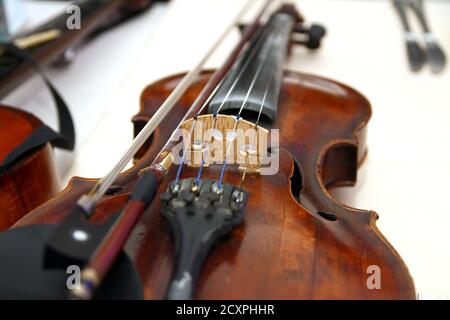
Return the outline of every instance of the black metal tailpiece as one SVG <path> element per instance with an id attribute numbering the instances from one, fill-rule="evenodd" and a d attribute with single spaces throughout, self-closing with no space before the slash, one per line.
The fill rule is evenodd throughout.
<path id="1" fill-rule="evenodd" d="M 192 299 L 196 282 L 204 261 L 211 247 L 216 241 L 241 223 L 243 216 L 243 210 L 248 198 L 247 193 L 236 187 L 225 184 L 219 185 L 216 181 L 204 180 L 196 183 L 195 179 L 189 178 L 172 184 L 161 196 L 162 208 L 162 215 L 170 225 L 175 244 L 175 263 L 171 281 L 166 295 L 166 299 L 177 300 Z"/>

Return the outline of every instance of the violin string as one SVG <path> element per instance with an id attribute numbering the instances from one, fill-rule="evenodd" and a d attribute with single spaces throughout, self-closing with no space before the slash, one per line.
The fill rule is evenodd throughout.
<path id="1" fill-rule="evenodd" d="M 182 157 L 180 163 L 178 167 L 175 183 L 178 183 L 180 179 L 187 152 L 187 150 L 189 146 L 189 142 L 191 142 L 192 138 L 193 131 L 195 127 L 196 122 L 200 114 L 209 103 L 216 93 L 220 86 L 219 84 L 210 95 L 208 98 L 201 107 L 195 116 L 194 116 L 192 125 L 187 139 L 186 140 L 185 145 L 183 149 Z M 175 134 L 181 128 L 177 128 L 171 136 L 172 137 L 168 140 L 171 140 Z M 194 101 L 193 105 L 195 105 L 197 101 Z"/>
<path id="2" fill-rule="evenodd" d="M 217 118 L 217 113 L 214 113 L 213 118 L 213 122 L 211 128 L 209 132 L 209 136 L 207 140 L 206 146 L 205 146 L 202 158 L 201 163 L 195 182 L 195 184 L 199 184 L 203 171 L 203 170 L 205 163 L 205 158 L 207 157 L 210 147 L 209 147 L 211 142 L 213 129 L 214 131 L 215 129 L 215 125 Z"/>
<path id="3" fill-rule="evenodd" d="M 243 74 L 243 72 L 247 67 L 248 66 L 251 59 L 248 59 L 245 63 L 243 68 L 241 69 L 236 78 L 232 84 L 225 97 L 222 101 L 217 110 L 213 115 L 213 122 L 210 129 L 209 134 L 202 158 L 202 159 L 198 174 L 196 178 L 195 183 L 198 184 L 200 180 L 203 170 L 205 163 L 205 159 L 207 156 L 212 140 L 212 133 L 214 132 L 217 120 L 217 116 L 219 115 L 220 111 L 224 105 L 226 103 L 229 96 L 232 92 L 233 91 L 235 86 L 241 78 Z M 251 54 L 254 55 L 254 53 Z"/>
<path id="4" fill-rule="evenodd" d="M 197 113 L 195 117 L 194 116 L 194 121 L 184 148 L 182 156 L 181 161 L 178 168 L 175 183 L 178 183 L 181 176 L 182 168 L 183 167 L 188 147 L 191 140 L 192 135 L 195 122 L 198 116 L 202 113 L 204 109 L 207 105 L 220 87 L 220 84 L 210 96 L 207 102 L 208 103 L 204 103 Z M 242 75 L 242 69 L 237 78 L 232 85 L 226 96 L 220 105 L 218 109 L 214 114 L 214 119 L 213 124 L 214 126 L 217 115 L 220 111 L 229 95 L 238 81 Z M 198 182 L 201 176 L 201 173 L 203 171 L 204 161 L 202 158 L 201 166 L 199 171 L 200 175 L 197 175 L 196 182 Z M 211 129 L 209 139 L 213 138 L 212 137 L 212 131 Z M 250 59 L 246 62 L 245 66 L 247 66 Z"/>
<path id="5" fill-rule="evenodd" d="M 197 117 L 194 117 L 191 128 L 189 134 L 188 138 L 186 139 L 185 146 L 184 146 L 181 160 L 180 164 L 178 167 L 175 183 L 176 184 L 179 182 L 183 166 L 187 152 L 187 149 L 190 144 L 192 138 L 192 134 L 196 123 L 197 121 Z"/>
<path id="6" fill-rule="evenodd" d="M 270 81 L 269 81 L 266 86 L 264 94 L 259 110 L 258 114 L 257 119 L 254 126 L 254 132 L 251 140 L 250 141 L 250 145 L 251 147 L 256 136 L 257 140 L 256 153 L 257 157 L 259 157 L 259 145 L 258 126 L 262 112 L 268 92 L 270 85 Z M 244 168 L 240 184 L 240 188 L 242 185 L 245 179 L 247 173 L 247 169 L 245 168 Z"/>
<path id="7" fill-rule="evenodd" d="M 245 71 L 249 66 L 252 59 L 256 54 L 258 50 L 253 50 L 248 57 L 229 90 L 220 105 L 218 109 L 214 114 L 214 118 L 212 130 L 210 130 L 210 135 L 208 139 L 208 145 L 210 144 L 212 137 L 212 133 L 214 130 L 217 116 L 224 105 L 227 102 L 228 98 L 241 78 Z M 184 147 L 180 163 L 178 167 L 176 176 L 175 183 L 178 183 L 180 179 L 189 145 L 189 143 L 191 140 L 195 123 L 195 121 L 192 126 L 186 142 Z M 194 118 L 196 120 L 198 118 L 214 96 L 219 88 L 220 88 L 220 84 L 219 84 L 201 107 L 196 114 Z M 195 183 L 198 183 L 201 177 L 205 163 L 204 156 L 202 159 L 200 169 L 195 181 Z M 255 42 L 254 46 L 258 47 L 263 44 L 262 40 L 264 39 L 263 34 L 267 30 L 263 30 L 259 36 L 258 40 Z M 173 137 L 175 133 L 179 128 L 177 128 L 169 140 Z M 205 153 L 207 152 L 208 148 L 205 148 Z M 192 103 L 196 105 L 196 102 Z"/>
<path id="8" fill-rule="evenodd" d="M 211 143 L 212 138 L 212 134 L 215 129 L 216 119 L 217 121 L 217 116 L 222 108 L 229 99 L 230 95 L 234 91 L 235 87 L 243 75 L 250 65 L 250 63 L 254 57 L 259 51 L 257 48 L 262 47 L 265 39 L 264 34 L 268 33 L 269 31 L 266 27 L 262 32 L 259 38 L 255 44 L 252 51 L 227 92 L 218 109 L 213 116 L 213 123 L 211 127 L 209 135 L 204 152 L 201 163 L 195 182 L 197 185 L 200 181 L 201 175 L 202 175 L 205 163 L 205 159 L 207 156 Z M 256 80 L 257 74 L 252 81 L 252 83 L 244 101 L 240 108 L 239 112 L 236 116 L 240 116 L 241 113 L 248 97 Z M 218 185 L 221 186 L 221 182 L 224 175 L 226 165 L 222 167 L 221 173 Z M 266 57 L 265 57 L 258 68 L 258 75 L 267 59 Z M 226 159 L 225 157 L 224 163 L 226 163 Z M 261 112 L 260 109 L 259 116 Z"/>
<path id="9" fill-rule="evenodd" d="M 256 122 L 255 123 L 254 130 L 255 130 L 251 140 L 250 141 L 250 145 L 251 147 L 256 136 L 257 139 L 256 154 L 259 157 L 259 137 L 257 129 L 259 124 L 262 113 L 263 108 L 268 94 L 268 92 L 271 82 L 269 81 L 266 86 L 261 104 L 259 110 Z M 240 185 L 241 189 L 247 173 L 247 169 L 245 168 L 242 175 Z M 255 160 L 259 161 L 258 160 L 258 158 Z"/>
<path id="10" fill-rule="evenodd" d="M 235 115 L 235 122 L 233 130 L 231 136 L 232 139 L 227 139 L 226 137 L 226 143 L 227 145 L 225 157 L 223 167 L 222 165 L 220 176 L 218 182 L 218 188 L 221 189 L 224 176 L 226 167 L 227 159 L 228 154 L 231 147 L 231 144 L 229 140 L 235 141 L 233 137 L 237 128 L 237 126 L 241 118 L 239 113 L 236 117 Z"/>
<path id="11" fill-rule="evenodd" d="M 250 65 L 250 63 L 258 51 L 254 48 L 252 49 L 254 49 L 250 54 L 246 61 L 233 82 L 222 101 L 217 111 L 216 110 L 216 114 L 219 114 L 226 102 L 228 102 L 229 98 L 231 94 L 234 90 L 237 84 L 241 79 L 244 73 L 244 71 L 246 71 Z M 262 41 L 262 36 L 255 45 L 259 46 Z"/>
<path id="12" fill-rule="evenodd" d="M 255 43 L 252 51 L 244 63 L 233 82 L 222 101 L 217 110 L 213 115 L 213 122 L 209 131 L 209 135 L 205 146 L 202 158 L 201 163 L 195 182 L 197 184 L 199 183 L 202 175 L 205 164 L 205 158 L 207 157 L 210 146 L 212 139 L 212 133 L 214 132 L 216 123 L 217 121 L 217 117 L 220 113 L 221 109 L 222 109 L 226 102 L 228 102 L 230 96 L 238 82 L 240 81 L 244 73 L 250 65 L 250 63 L 258 51 L 259 50 L 255 50 L 262 45 L 264 39 L 263 34 L 260 34 L 259 39 Z M 203 111 L 204 105 L 197 114 L 198 116 Z M 263 32 L 267 32 L 264 29 Z"/>
<path id="13" fill-rule="evenodd" d="M 212 128 L 210 132 L 207 144 L 205 148 L 198 174 L 195 180 L 195 184 L 199 182 L 205 165 L 205 158 L 210 145 L 218 114 L 228 100 L 235 87 L 243 75 L 250 65 L 250 62 L 259 50 L 255 50 L 264 44 L 264 34 L 269 32 L 267 28 L 265 28 L 259 38 L 254 45 L 253 49 L 243 66 L 236 77 L 226 95 L 219 106 L 218 110 L 213 115 L 214 118 Z M 182 157 L 178 168 L 175 183 L 179 182 L 189 146 L 192 139 L 193 132 L 197 118 L 203 111 L 220 87 L 220 84 L 209 97 L 199 110 L 194 118 L 187 140 L 183 149 Z M 267 60 L 267 58 L 270 47 L 266 49 L 266 50 L 263 56 L 263 60 L 261 61 L 257 71 L 254 76 L 250 85 L 249 89 L 236 117 L 240 118 L 241 113 L 246 103 L 253 88 L 257 78 Z M 226 158 L 229 153 L 231 144 L 229 144 L 227 148 L 223 166 L 221 172 L 221 177 L 219 180 L 219 186 L 221 186 L 226 166 Z M 236 127 L 234 127 L 232 135 L 236 132 Z M 235 124 L 236 126 L 238 121 L 237 120 Z"/>
<path id="14" fill-rule="evenodd" d="M 263 67 L 267 62 L 270 50 L 274 44 L 270 42 L 270 45 L 265 48 L 265 51 L 263 51 L 263 58 L 259 65 L 257 70 L 254 75 L 251 83 L 248 89 L 245 97 L 242 103 L 238 113 L 235 117 L 236 121 L 233 131 L 230 137 L 235 140 L 236 139 L 235 134 L 236 136 L 237 125 L 241 118 L 241 114 L 247 102 L 251 92 L 252 92 L 255 84 L 261 72 Z M 227 159 L 231 148 L 231 143 L 228 143 L 226 152 L 218 184 L 219 189 L 221 188 L 223 181 L 226 168 L 228 163 Z M 261 104 L 260 111 L 261 113 L 263 104 Z M 228 138 L 227 141 L 228 142 Z"/>
<path id="15" fill-rule="evenodd" d="M 250 63 L 258 51 L 256 48 L 260 47 L 263 43 L 264 38 L 263 33 L 267 33 L 267 30 L 263 30 L 258 39 L 255 43 L 253 49 L 230 87 L 216 112 L 213 115 L 213 123 L 207 142 L 202 159 L 198 174 L 195 180 L 195 183 L 199 183 L 203 170 L 205 163 L 204 158 L 206 157 L 212 137 L 212 133 L 215 129 L 216 119 L 217 121 L 217 116 L 222 108 L 228 100 L 235 87 L 243 75 L 245 70 L 250 66 Z M 185 146 L 182 155 L 181 161 L 178 168 L 175 183 L 178 183 L 181 177 L 182 170 L 185 160 L 187 152 L 192 135 L 195 123 L 193 123 Z M 198 111 L 193 119 L 196 121 L 210 101 L 214 96 L 220 87 L 220 83 L 214 91 L 207 100 Z"/>
<path id="16" fill-rule="evenodd" d="M 256 156 L 259 157 L 259 137 L 257 129 L 259 124 L 265 102 L 271 82 L 269 81 L 266 86 L 264 94 L 259 110 L 256 122 L 255 123 L 254 130 L 255 130 L 251 140 L 250 141 L 250 145 L 251 147 L 256 136 L 257 140 L 256 151 Z M 247 169 L 245 168 L 244 168 L 240 184 L 240 188 L 242 188 L 243 183 L 245 179 L 247 173 Z M 258 158 L 255 160 L 258 161 Z"/>
<path id="17" fill-rule="evenodd" d="M 255 123 L 255 127 L 257 127 L 259 125 L 260 119 L 262 112 L 267 96 L 268 92 L 271 82 L 269 81 L 266 86 L 262 101 L 260 106 L 257 118 L 257 121 Z"/>

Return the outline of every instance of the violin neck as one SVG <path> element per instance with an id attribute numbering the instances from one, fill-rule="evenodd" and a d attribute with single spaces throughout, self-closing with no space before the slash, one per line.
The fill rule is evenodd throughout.
<path id="1" fill-rule="evenodd" d="M 272 121 L 276 118 L 279 95 L 281 87 L 284 67 L 295 19 L 292 15 L 285 13 L 277 13 L 272 16 L 266 25 L 262 27 L 258 36 L 253 39 L 248 49 L 236 62 L 233 68 L 224 80 L 216 95 L 212 100 L 209 107 L 209 113 L 219 112 L 223 113 L 236 114 L 241 110 L 241 115 L 249 121 L 258 119 Z"/>

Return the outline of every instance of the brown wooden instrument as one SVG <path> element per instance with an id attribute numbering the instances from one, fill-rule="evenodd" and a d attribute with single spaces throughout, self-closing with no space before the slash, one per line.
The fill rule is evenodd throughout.
<path id="1" fill-rule="evenodd" d="M 305 29 L 302 18 L 292 6 L 285 5 L 263 23 L 261 16 L 245 29 L 244 37 L 249 37 L 249 46 L 235 48 L 242 53 L 230 69 L 226 63 L 216 71 L 205 71 L 192 83 L 137 154 L 135 166 L 121 174 L 98 201 L 93 201 L 108 181 L 108 176 L 100 180 L 74 178 L 64 191 L 20 220 L 8 234 L 17 235 L 22 230 L 44 224 L 62 222 L 45 244 L 45 263 L 62 269 L 69 264 L 83 263 L 83 286 L 74 290 L 76 298 L 92 298 L 87 289 L 114 281 L 112 275 L 104 278 L 111 262 L 108 258 L 117 254 L 127 239 L 125 249 L 139 273 L 145 299 L 414 299 L 415 294 L 412 280 L 402 259 L 375 225 L 378 215 L 372 211 L 359 210 L 343 205 L 331 197 L 328 191 L 331 187 L 355 184 L 357 169 L 366 156 L 365 135 L 371 112 L 369 103 L 360 93 L 343 84 L 321 77 L 283 70 L 283 64 L 294 30 Z M 159 114 L 159 107 L 184 79 L 184 73 L 156 81 L 142 92 L 140 112 L 133 119 L 136 132 L 144 132 Z M 279 145 L 269 142 L 271 165 L 278 159 L 278 170 L 270 174 L 263 174 L 266 166 L 264 155 L 258 149 L 266 135 L 272 137 L 277 133 L 269 129 L 279 129 Z M 157 188 L 158 199 L 151 201 L 146 211 L 143 199 L 136 196 L 144 190 L 135 186 L 138 176 L 154 175 L 147 189 Z M 95 242 L 95 249 L 88 250 L 90 239 L 96 239 L 96 232 L 90 223 L 105 227 L 118 212 L 122 212 L 115 224 Z M 259 138 L 238 146 L 237 128 L 254 129 Z M 381 273 L 380 286 L 372 287 L 368 284 L 369 272 L 374 265 Z M 184 128 L 182 148 L 174 152 L 177 139 L 166 142 L 180 127 Z M 210 135 L 197 137 L 195 131 L 200 128 L 213 129 Z M 224 153 L 212 150 L 213 140 L 226 147 Z M 7 254 L 1 243 L 8 237 L 7 233 L 0 236 L 0 254 Z M 224 72 L 226 73 L 217 90 L 209 91 Z M 229 158 L 231 146 L 240 152 Z M 0 288 L 6 286 L 4 279 L 0 277 Z M 177 155 L 181 156 L 180 165 L 175 162 Z M 244 162 L 234 163 L 241 155 Z"/>
<path id="2" fill-rule="evenodd" d="M 0 174 L 0 206 L 1 210 L 0 217 L 0 229 L 5 229 L 9 227 L 27 213 L 56 194 L 59 190 L 59 180 L 50 144 L 47 144 L 34 150 L 32 154 L 28 154 L 17 161 L 16 165 L 4 169 Z M 42 125 L 41 121 L 28 113 L 1 105 L 0 110 L 0 128 L 3 133 L 0 142 L 0 164 L 10 152 L 30 134 L 36 129 Z"/>

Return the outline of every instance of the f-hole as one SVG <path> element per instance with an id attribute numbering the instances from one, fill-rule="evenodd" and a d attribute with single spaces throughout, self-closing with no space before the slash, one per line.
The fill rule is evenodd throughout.
<path id="1" fill-rule="evenodd" d="M 301 172 L 300 167 L 296 159 L 294 159 L 294 170 L 292 175 L 290 179 L 291 181 L 291 191 L 296 200 L 300 203 L 300 196 L 302 189 L 303 185 L 303 181 Z"/>
<path id="2" fill-rule="evenodd" d="M 144 144 L 141 148 L 136 154 L 134 158 L 135 160 L 139 160 L 151 146 L 153 143 L 154 138 L 154 134 L 152 133 L 151 135 Z M 133 120 L 134 126 L 134 137 L 136 137 L 142 129 L 143 129 L 147 122 L 145 121 L 139 120 L 135 120 L 134 122 Z"/>
<path id="3" fill-rule="evenodd" d="M 316 213 L 326 220 L 331 221 L 335 221 L 337 220 L 337 216 L 335 214 L 323 211 L 319 211 Z"/>
<path id="4" fill-rule="evenodd" d="M 335 145 L 328 149 L 323 159 L 321 171 L 321 178 L 324 184 L 328 189 L 339 186 L 351 186 L 355 184 L 358 164 L 358 151 L 356 145 L 345 143 Z"/>

